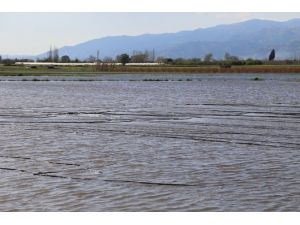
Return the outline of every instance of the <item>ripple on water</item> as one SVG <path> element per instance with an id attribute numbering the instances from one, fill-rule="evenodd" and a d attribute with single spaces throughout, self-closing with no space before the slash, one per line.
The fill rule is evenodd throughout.
<path id="1" fill-rule="evenodd" d="M 299 103 L 300 95 L 299 83 L 285 81 L 299 79 L 299 75 L 265 75 L 264 82 L 254 82 L 250 79 L 252 75 L 202 75 L 201 81 L 197 81 L 199 75 L 190 75 L 195 82 L 153 82 L 125 81 L 131 79 L 130 74 L 123 77 L 118 75 L 113 79 L 124 79 L 122 82 L 109 81 L 105 82 L 1 82 L 0 115 L 0 174 L 1 178 L 0 191 L 0 211 L 218 211 L 298 211 L 300 203 L 300 169 L 299 165 L 300 129 Z M 175 79 L 181 79 L 178 74 Z"/>

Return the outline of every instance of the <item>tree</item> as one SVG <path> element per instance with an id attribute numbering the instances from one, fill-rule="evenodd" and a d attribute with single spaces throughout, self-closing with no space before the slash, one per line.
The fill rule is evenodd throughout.
<path id="1" fill-rule="evenodd" d="M 269 56 L 269 61 L 273 61 L 275 58 L 275 49 L 272 49 L 272 50 Z"/>
<path id="2" fill-rule="evenodd" d="M 94 63 L 96 61 L 96 57 L 92 55 L 91 55 L 87 58 L 87 62 Z"/>
<path id="3" fill-rule="evenodd" d="M 155 53 L 155 49 L 153 49 L 152 52 L 151 56 L 152 60 L 151 58 L 152 62 L 155 62 L 155 57 L 156 59 Z"/>
<path id="4" fill-rule="evenodd" d="M 227 51 L 224 56 L 224 60 L 229 61 L 237 61 L 240 59 L 236 56 L 230 55 Z"/>
<path id="5" fill-rule="evenodd" d="M 52 46 L 50 46 L 50 49 L 48 53 L 48 58 L 46 60 L 50 62 L 54 61 L 53 60 L 53 55 Z"/>
<path id="6" fill-rule="evenodd" d="M 56 48 L 54 48 L 53 53 L 53 61 L 55 62 L 59 62 L 59 50 Z"/>
<path id="7" fill-rule="evenodd" d="M 104 63 L 113 63 L 114 59 L 113 61 L 113 58 L 109 57 L 104 57 L 103 60 Z"/>
<path id="8" fill-rule="evenodd" d="M 97 58 L 96 56 L 97 64 L 99 62 L 99 58 L 100 52 L 101 51 L 97 50 Z"/>
<path id="9" fill-rule="evenodd" d="M 149 59 L 154 57 L 150 56 L 150 52 L 146 50 L 144 53 L 139 51 L 134 51 L 131 57 L 131 60 L 129 60 L 133 63 L 143 63 L 151 61 L 153 59 Z"/>
<path id="10" fill-rule="evenodd" d="M 0 54 L 0 64 L 2 61 L 2 56 Z"/>
<path id="11" fill-rule="evenodd" d="M 15 60 L 11 59 L 10 59 L 6 58 L 8 59 L 3 59 L 2 62 L 5 66 L 10 66 L 14 64 L 15 64 Z"/>
<path id="12" fill-rule="evenodd" d="M 64 63 L 69 63 L 71 61 L 69 56 L 67 55 L 65 55 L 61 57 L 61 62 Z"/>
<path id="13" fill-rule="evenodd" d="M 159 56 L 161 57 L 157 57 L 156 62 L 161 63 L 167 62 L 166 61 L 167 59 L 163 57 Z"/>
<path id="14" fill-rule="evenodd" d="M 175 61 L 171 58 L 167 58 L 165 61 L 165 63 L 169 64 L 173 64 L 174 62 Z"/>
<path id="15" fill-rule="evenodd" d="M 205 62 L 209 62 L 213 61 L 213 54 L 211 53 L 209 53 L 205 55 L 204 60 Z"/>
<path id="16" fill-rule="evenodd" d="M 122 64 L 124 66 L 126 66 L 124 65 L 130 61 L 130 58 L 128 54 L 124 53 L 125 54 L 122 54 L 118 56 L 116 57 L 118 58 L 116 58 L 118 62 Z"/>

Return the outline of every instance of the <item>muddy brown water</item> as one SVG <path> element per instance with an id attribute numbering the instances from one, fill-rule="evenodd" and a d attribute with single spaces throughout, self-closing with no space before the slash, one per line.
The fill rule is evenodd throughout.
<path id="1" fill-rule="evenodd" d="M 300 211 L 300 75 L 288 74 L 190 75 L 128 75 L 113 75 L 73 77 L 39 77 L 40 82 L 32 81 L 33 77 L 0 77 L 0 211 Z M 262 78 L 255 81 L 255 77 Z"/>

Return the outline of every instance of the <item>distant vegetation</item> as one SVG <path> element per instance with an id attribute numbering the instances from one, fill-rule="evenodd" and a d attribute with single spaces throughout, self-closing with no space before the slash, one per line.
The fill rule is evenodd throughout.
<path id="1" fill-rule="evenodd" d="M 226 52 L 224 55 L 223 59 L 215 59 L 212 53 L 208 53 L 201 58 L 175 58 L 155 57 L 155 52 L 146 51 L 142 52 L 138 51 L 134 51 L 131 55 L 124 53 L 119 55 L 114 59 L 110 57 L 105 57 L 101 60 L 94 56 L 90 56 L 84 60 L 76 59 L 78 58 L 72 59 L 67 55 L 59 56 L 59 52 L 57 48 L 51 48 L 47 57 L 43 59 L 37 59 L 36 62 L 50 62 L 73 63 L 94 63 L 96 62 L 113 64 L 111 63 L 120 63 L 124 65 L 128 63 L 147 63 L 156 62 L 172 66 L 210 66 L 215 65 L 223 67 L 250 65 L 293 65 L 291 64 L 300 65 L 300 59 L 275 60 L 275 49 L 272 50 L 268 58 L 264 59 L 256 59 L 250 58 L 244 59 Z M 0 64 L 7 66 L 15 64 L 15 62 L 35 62 L 31 59 L 17 59 L 2 58 L 0 54 Z"/>
<path id="2" fill-rule="evenodd" d="M 72 59 L 67 55 L 59 56 L 59 51 L 55 48 L 51 48 L 47 57 L 36 61 L 41 62 L 84 63 L 88 62 L 96 64 L 94 65 L 62 66 L 46 65 L 47 66 L 39 65 L 15 65 L 15 62 L 33 62 L 33 60 L 27 59 L 3 59 L 0 55 L 0 74 L 4 74 L 25 75 L 34 71 L 35 74 L 44 73 L 72 73 L 76 72 L 81 73 L 109 72 L 124 73 L 154 72 L 157 73 L 216 73 L 220 72 L 229 73 L 270 73 L 274 72 L 291 73 L 300 73 L 300 59 L 286 60 L 276 60 L 275 49 L 272 49 L 268 57 L 264 60 L 248 58 L 249 59 L 244 59 L 226 52 L 224 55 L 223 59 L 215 59 L 212 53 L 208 53 L 201 58 L 193 58 L 189 59 L 181 58 L 174 58 L 155 57 L 155 51 L 145 51 L 143 52 L 135 51 L 130 55 L 126 53 L 120 54 L 114 59 L 110 57 L 104 57 L 101 61 L 99 58 L 99 50 L 96 57 L 92 56 L 85 60 Z M 139 63 L 150 63 L 155 61 L 159 65 L 153 66 L 138 64 Z M 126 66 L 127 63 L 138 63 L 134 65 Z M 120 62 L 122 66 L 115 64 Z M 4 67 L 12 69 L 4 69 Z"/>
<path id="3" fill-rule="evenodd" d="M 116 61 L 119 62 L 124 66 L 127 65 L 125 64 L 130 62 L 130 58 L 129 55 L 124 53 L 125 54 L 122 54 L 116 57 Z"/>

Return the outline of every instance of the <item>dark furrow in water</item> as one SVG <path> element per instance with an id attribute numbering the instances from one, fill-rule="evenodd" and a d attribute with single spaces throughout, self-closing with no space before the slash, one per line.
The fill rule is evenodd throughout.
<path id="1" fill-rule="evenodd" d="M 75 112 L 67 112 L 57 113 L 57 115 L 72 115 L 85 114 L 106 115 L 115 116 L 113 115 L 122 116 L 141 116 L 145 117 L 149 116 L 154 117 L 163 117 L 168 116 L 166 117 L 173 116 L 179 117 L 187 114 L 186 113 L 186 112 L 182 113 L 178 112 L 169 114 L 165 114 L 153 112 L 144 112 L 146 111 L 140 112 L 138 111 L 129 113 L 125 111 L 121 112 L 103 112 L 83 111 L 79 112 L 77 111 Z M 250 111 L 230 110 L 210 109 L 202 109 L 201 107 L 201 115 L 212 115 L 216 116 L 221 115 L 219 116 L 236 115 L 242 115 L 246 113 L 266 114 L 273 115 L 300 115 L 299 112 L 281 112 L 261 111 Z M 207 110 L 211 112 L 219 112 L 218 114 L 206 112 L 203 110 Z M 191 113 L 188 115 L 199 115 L 199 113 L 195 114 L 196 113 Z M 40 113 L 46 113 L 44 112 L 37 112 Z"/>
<path id="2" fill-rule="evenodd" d="M 57 175 L 54 174 L 56 173 L 60 173 L 58 172 L 51 171 L 47 172 L 31 172 L 27 170 L 25 170 L 13 168 L 0 167 L 0 170 L 11 171 L 15 171 L 19 172 L 26 173 L 30 174 L 34 176 L 41 176 L 45 177 L 58 178 L 74 180 L 84 180 L 82 181 L 89 180 L 95 180 L 92 178 L 84 178 L 72 177 Z"/>
<path id="3" fill-rule="evenodd" d="M 300 106 L 298 105 L 283 105 L 279 104 L 275 105 L 276 104 L 272 105 L 265 105 L 249 104 L 218 104 L 208 103 L 204 103 L 202 104 L 185 104 L 188 105 L 198 105 L 202 106 L 200 105 L 215 106 L 231 106 L 236 107 L 240 106 L 245 107 L 261 107 L 265 108 L 269 107 L 272 108 L 270 107 L 275 107 L 286 108 L 284 107 L 290 108 L 288 107 L 300 108 Z"/>
<path id="4" fill-rule="evenodd" d="M 282 134 L 278 135 L 267 134 L 261 133 L 263 134 L 257 133 L 258 134 L 250 133 L 230 132 L 225 132 L 227 131 L 221 132 L 210 132 L 199 130 L 198 129 L 196 133 L 194 130 L 189 130 L 189 134 L 190 133 L 193 135 L 204 135 L 202 134 L 209 135 L 224 135 L 222 134 L 231 135 L 237 135 L 252 136 L 256 136 L 260 137 L 263 136 L 269 138 L 269 137 L 274 138 L 282 137 L 287 138 L 299 138 L 300 140 L 300 135 L 295 134 L 293 135 L 295 136 Z M 98 131 L 110 133 L 125 133 L 129 131 L 123 130 L 113 130 L 109 129 L 101 130 L 97 128 L 98 129 L 93 129 L 91 128 L 87 130 L 84 128 L 76 128 L 79 130 L 83 129 L 83 130 L 87 132 L 92 131 Z M 186 130 L 183 130 L 179 129 L 175 131 L 165 132 L 165 134 L 172 134 L 175 132 L 179 133 L 184 132 L 186 132 Z M 157 133 L 162 131 L 162 129 L 152 129 L 151 128 L 152 132 L 157 132 Z"/>
<path id="5" fill-rule="evenodd" d="M 142 184 L 147 185 L 154 185 L 171 186 L 202 186 L 199 184 L 195 184 L 179 183 L 166 183 L 158 182 L 142 181 L 127 180 L 111 179 L 106 179 L 102 181 L 109 182 L 126 183 Z"/>
<path id="6" fill-rule="evenodd" d="M 202 125 L 197 125 L 197 129 L 192 129 L 194 128 L 189 127 L 189 132 L 191 132 L 195 134 L 199 133 L 204 134 L 232 134 L 251 135 L 255 135 L 259 136 L 263 135 L 267 137 L 278 137 L 277 135 L 273 135 L 269 133 L 265 134 L 255 134 L 247 132 L 248 133 L 228 132 L 224 131 L 220 132 L 207 132 L 207 127 L 223 128 L 227 128 L 228 130 L 228 125 L 222 124 L 200 124 Z M 117 130 L 105 128 L 101 129 L 98 126 L 97 128 L 93 127 L 89 127 L 88 129 L 80 127 L 72 128 L 72 133 L 75 129 L 78 131 L 91 132 L 89 131 L 105 132 L 109 133 L 110 132 L 121 133 L 125 133 L 129 131 L 127 130 L 132 130 L 129 126 L 125 127 L 122 125 L 115 128 Z M 259 130 L 274 130 L 274 128 L 263 126 L 255 126 L 235 125 L 231 124 L 230 127 L 231 128 L 237 127 L 236 128 Z M 300 131 L 300 129 L 293 129 L 293 127 L 289 127 L 289 129 L 286 129 L 282 127 L 278 127 L 283 134 L 281 134 L 279 135 L 282 137 L 290 138 L 291 137 L 293 138 L 295 136 L 290 136 L 283 133 L 286 133 L 292 131 Z M 47 129 L 39 127 L 35 128 L 28 128 L 23 130 L 35 130 L 50 131 L 53 129 Z M 153 126 L 152 125 L 151 130 L 157 132 L 161 132 L 162 128 L 157 129 Z M 176 133 L 177 132 L 185 132 L 188 130 L 180 128 L 176 128 Z M 69 127 L 60 125 L 62 126 L 57 126 L 57 129 L 70 129 Z M 111 123 L 110 127 L 114 127 L 113 123 L 112 125 Z M 124 129 L 125 130 L 120 130 L 120 128 Z M 291 133 L 296 134 L 297 133 L 293 132 Z"/>
<path id="7" fill-rule="evenodd" d="M 84 167 L 83 168 L 81 164 L 71 163 L 65 163 L 49 161 L 43 161 L 27 157 L 12 156 L 8 156 L 0 155 L 0 158 L 8 158 L 17 159 L 28 160 L 32 160 L 38 162 L 42 163 L 40 164 L 47 163 L 58 165 L 62 165 L 71 166 L 81 167 L 82 170 L 88 171 L 95 170 L 94 168 Z M 40 172 L 34 173 L 34 175 L 49 176 L 54 177 L 57 175 L 50 175 L 48 174 L 58 173 L 62 171 L 50 171 L 48 172 Z M 76 180 L 90 180 L 90 178 L 84 178 L 68 177 L 68 178 Z M 0 168 L 0 169 L 5 170 L 14 170 L 23 172 L 27 172 L 25 171 L 12 168 Z M 98 169 L 98 166 L 97 168 L 97 174 L 103 174 L 103 172 Z M 109 164 L 104 166 L 110 166 L 115 164 L 116 163 L 113 163 Z"/>
<path id="8" fill-rule="evenodd" d="M 108 112 L 95 112 L 91 111 L 93 112 L 81 111 L 76 111 L 74 112 L 62 112 L 54 113 L 56 115 L 71 115 L 86 114 L 91 114 L 98 115 L 102 115 Z M 52 113 L 54 112 L 41 112 L 44 113 Z"/>
<path id="9" fill-rule="evenodd" d="M 252 104 L 248 104 L 240 103 L 236 104 L 226 103 L 222 104 L 218 103 L 219 104 L 211 103 L 203 103 L 199 104 L 193 103 L 187 103 L 183 105 L 200 106 L 214 106 L 218 107 L 220 106 L 241 107 L 254 107 L 271 108 L 275 107 L 276 108 L 300 108 L 300 105 L 288 105 L 279 103 L 277 104 L 264 105 Z M 0 109 L 5 110 L 14 110 L 18 109 L 22 110 L 27 108 L 19 107 L 8 107 L 10 108 L 4 107 L 0 107 Z M 30 109 L 49 109 L 49 107 L 41 106 L 35 106 Z M 90 107 L 91 109 L 98 110 L 102 110 L 98 108 L 100 107 Z M 65 107 L 61 106 L 57 106 L 54 108 L 65 109 Z M 104 111 L 107 112 L 111 112 L 108 110 Z M 208 108 L 206 109 L 210 109 L 212 108 Z M 176 105 L 178 105 L 177 103 Z M 180 104 L 179 106 L 181 106 Z"/>
<path id="10" fill-rule="evenodd" d="M 74 166 L 82 166 L 80 164 L 72 163 L 64 163 L 58 162 L 48 161 L 48 163 L 60 165 Z"/>
<path id="11" fill-rule="evenodd" d="M 57 172 L 38 172 L 36 173 L 31 173 L 32 175 L 37 176 L 49 177 L 54 178 L 60 178 L 65 179 L 76 180 L 80 180 L 84 181 L 89 180 L 95 180 L 92 178 L 87 178 L 71 177 L 58 175 L 52 174 Z"/>
<path id="12" fill-rule="evenodd" d="M 210 112 L 205 112 L 201 111 L 196 113 L 186 112 L 182 113 L 164 114 L 157 114 L 149 112 L 147 113 L 108 113 L 86 112 L 60 113 L 54 113 L 48 114 L 44 112 L 38 112 L 34 114 L 25 115 L 21 115 L 18 113 L 1 114 L 0 116 L 4 117 L 17 118 L 54 118 L 58 116 L 64 115 L 68 116 L 69 115 L 90 115 L 88 114 L 95 115 L 118 116 L 128 117 L 153 118 L 162 118 L 166 119 L 173 118 L 198 117 L 221 117 L 219 118 L 228 117 L 244 117 L 247 119 L 255 117 L 258 118 L 284 118 L 299 119 L 299 112 L 279 112 L 257 111 L 234 111 L 214 110 L 210 110 Z M 216 112 L 218 113 L 211 113 Z M 72 118 L 72 116 L 69 117 Z"/>
<path id="13" fill-rule="evenodd" d="M 197 126 L 206 127 L 216 127 L 229 128 L 227 127 L 236 128 L 255 129 L 259 129 L 274 130 L 274 126 L 260 125 L 251 125 L 231 124 L 220 124 L 214 123 L 216 124 L 208 123 L 202 123 L 200 124 L 196 124 Z M 13 123 L 26 124 L 50 124 L 48 125 L 55 124 L 104 124 L 106 123 L 113 127 L 114 123 L 112 123 L 109 121 L 53 121 L 49 121 L 31 122 L 33 121 L 22 122 L 18 121 Z M 277 127 L 277 129 L 279 129 L 283 131 L 300 131 L 300 129 L 297 129 L 297 127 L 288 127 L 288 129 L 287 129 L 283 127 Z M 1 121 L 0 124 L 10 124 L 13 122 L 5 121 Z M 124 122 L 130 122 L 133 120 L 127 121 L 129 120 L 118 120 L 117 123 Z M 268 121 L 269 124 L 272 121 Z M 293 124 L 296 122 L 290 122 Z"/>
<path id="14" fill-rule="evenodd" d="M 299 149 L 300 147 L 300 145 L 299 144 L 295 144 L 279 142 L 268 142 L 273 144 L 263 144 L 255 142 L 248 142 L 251 140 L 235 139 L 229 139 L 221 138 L 217 139 L 207 138 L 202 138 L 190 136 L 171 136 L 155 135 L 151 134 L 149 135 L 145 134 L 147 135 L 140 135 L 143 136 L 148 136 L 159 137 L 168 138 L 181 139 L 192 140 L 210 142 L 217 142 L 235 144 L 248 145 L 263 146 L 267 147 L 284 148 Z M 271 145 L 274 144 L 278 144 L 285 144 L 287 145 Z M 246 141 L 244 142 L 235 142 L 237 141 Z M 286 146 L 288 145 L 293 145 L 291 146 Z"/>
<path id="15" fill-rule="evenodd" d="M 156 117 L 183 117 L 187 115 L 194 117 L 199 115 L 199 112 L 195 113 L 187 112 L 182 113 L 178 112 L 169 114 L 156 113 L 152 112 L 141 112 L 129 113 L 125 111 L 120 113 L 108 112 L 74 112 L 60 113 L 56 115 L 72 115 L 85 114 L 106 115 L 115 116 L 113 115 L 120 116 L 127 116 Z M 202 108 L 202 111 L 200 111 L 200 115 L 205 116 L 218 116 L 222 117 L 227 116 L 244 116 L 244 114 L 251 114 L 249 113 L 258 114 L 266 114 L 271 116 L 269 117 L 273 117 L 273 115 L 286 116 L 299 116 L 300 114 L 299 112 L 282 112 L 260 111 L 251 111 L 229 110 L 209 109 L 209 112 L 205 112 Z M 300 118 L 298 117 L 290 117 L 293 118 Z M 216 113 L 211 113 L 213 112 L 218 112 Z M 43 113 L 45 112 L 40 112 Z"/>
<path id="16" fill-rule="evenodd" d="M 33 175 L 46 174 L 59 173 L 62 171 L 47 171 L 45 172 L 38 172 Z"/>
<path id="17" fill-rule="evenodd" d="M 273 144 L 264 144 L 255 142 L 248 142 L 251 140 L 242 139 L 238 139 L 222 138 L 214 139 L 207 137 L 188 136 L 172 135 L 174 136 L 168 135 L 156 135 L 156 133 L 145 133 L 141 134 L 138 132 L 133 132 L 131 133 L 124 133 L 124 135 L 129 135 L 148 136 L 162 138 L 166 138 L 181 139 L 198 141 L 213 142 L 218 142 L 234 144 L 251 145 L 262 146 L 269 147 L 282 148 L 286 148 L 286 147 L 294 149 L 295 148 L 300 148 L 300 146 L 299 144 L 295 144 L 282 142 L 268 142 Z M 284 146 L 278 145 L 271 145 L 274 144 L 278 144 L 285 144 Z M 235 142 L 237 141 L 246 141 L 244 142 Z M 292 145 L 290 146 L 285 146 L 287 145 Z"/>
<path id="18" fill-rule="evenodd" d="M 17 169 L 13 168 L 9 168 L 1 167 L 0 170 L 14 171 L 17 171 Z"/>
<path id="19" fill-rule="evenodd" d="M 28 157 L 14 156 L 0 155 L 0 158 L 6 158 L 19 159 L 28 160 L 32 160 L 36 161 L 41 162 L 41 160 L 39 160 Z M 72 166 L 82 166 L 79 164 L 75 163 L 71 163 L 57 162 L 51 161 L 45 160 L 47 161 L 43 161 L 51 164 L 63 165 Z"/>
<path id="20" fill-rule="evenodd" d="M 6 156 L 0 155 L 0 158 L 7 158 L 20 159 L 29 160 L 32 158 L 27 157 L 13 156 Z"/>
<path id="21" fill-rule="evenodd" d="M 69 177 L 57 175 L 55 175 L 44 173 L 33 173 L 34 176 L 42 176 L 55 178 L 59 178 L 68 179 Z M 72 179 L 71 177 L 70 179 Z"/>
<path id="22" fill-rule="evenodd" d="M 30 173 L 27 171 L 22 169 L 10 168 L 9 168 L 4 167 L 0 168 L 0 170 L 13 171 L 22 172 L 23 173 L 27 173 L 25 172 Z"/>
<path id="23" fill-rule="evenodd" d="M 247 142 L 248 141 L 252 141 L 256 143 L 259 142 L 263 142 L 260 140 L 246 139 L 238 138 L 234 138 L 228 137 L 230 138 L 224 137 L 220 137 L 216 138 L 212 136 L 202 136 L 202 133 L 194 133 L 191 135 L 174 135 L 175 132 L 167 132 L 159 134 L 158 132 L 156 133 L 148 132 L 150 133 L 145 133 L 145 135 L 151 134 L 149 135 L 157 134 L 157 136 L 167 137 L 187 139 L 191 139 L 196 140 L 196 139 L 203 140 L 201 139 L 220 140 L 229 140 L 229 139 L 233 141 L 243 141 Z M 277 144 L 290 145 L 298 147 L 300 144 L 300 143 L 294 142 L 293 143 L 289 142 L 277 141 L 264 140 L 264 142 L 272 144 Z M 278 135 L 268 136 L 260 134 L 254 135 L 256 134 L 243 134 L 246 136 L 259 136 L 259 137 L 263 136 L 265 139 L 271 137 L 276 138 L 280 138 L 283 136 Z M 298 136 L 294 137 L 292 138 L 297 138 Z M 223 133 L 219 133 L 220 135 Z M 236 134 L 240 135 L 239 133 Z M 135 132 L 134 130 L 133 134 Z M 179 133 L 181 132 L 176 132 Z M 210 135 L 212 134 L 207 134 Z"/>
<path id="24" fill-rule="evenodd" d="M 157 133 L 149 133 L 138 131 L 135 130 L 130 132 L 126 131 L 113 131 L 115 133 L 121 133 L 125 135 L 129 135 L 148 136 L 162 138 L 166 138 L 181 139 L 199 141 L 214 142 L 218 142 L 234 144 L 251 145 L 280 148 L 286 148 L 286 147 L 294 149 L 295 148 L 300 148 L 300 144 L 295 143 L 277 142 L 268 141 L 267 143 L 272 143 L 270 144 L 266 144 L 258 143 L 253 140 L 252 141 L 254 142 L 249 142 L 250 140 L 244 139 L 239 139 L 221 138 L 215 139 L 208 137 L 186 136 L 188 135 L 164 135 L 166 134 L 157 135 Z M 282 145 L 273 145 L 275 144 L 284 144 Z M 102 130 L 100 131 L 104 132 L 106 131 Z M 108 131 L 112 132 L 112 130 Z M 240 141 L 244 141 L 245 142 L 242 142 Z M 235 142 L 238 141 L 239 141 L 239 142 Z"/>
<path id="25" fill-rule="evenodd" d="M 165 183 L 161 182 L 141 181 L 127 180 L 117 179 L 105 179 L 101 181 L 107 182 L 124 183 L 142 184 L 145 185 L 152 185 L 169 186 L 173 186 L 177 187 L 184 186 L 189 186 L 193 187 L 197 186 L 201 186 L 200 184 L 196 184 L 180 183 Z M 40 176 L 54 178 L 58 178 L 76 180 L 80 180 L 84 181 L 91 180 L 96 180 L 93 178 L 81 178 L 56 175 L 52 173 L 58 173 L 53 171 L 45 172 L 38 172 L 34 173 L 24 170 L 20 170 L 13 168 L 0 168 L 0 170 L 13 171 L 23 172 L 31 174 L 34 176 Z"/>
<path id="26" fill-rule="evenodd" d="M 269 118 L 282 118 L 299 119 L 300 117 L 297 115 L 300 115 L 298 112 L 284 112 L 252 111 L 231 111 L 215 110 L 211 110 L 213 111 L 220 112 L 216 114 L 202 112 L 197 114 L 189 113 L 177 113 L 169 115 L 167 114 L 143 113 L 112 113 L 80 112 L 58 113 L 56 115 L 68 115 L 91 114 L 98 115 L 121 116 L 131 116 L 145 118 L 150 117 L 154 119 L 157 118 L 163 119 L 165 120 L 177 118 L 192 117 L 203 117 L 210 118 L 221 117 L 219 118 L 228 117 L 237 117 L 228 119 L 235 120 L 239 120 L 243 119 L 245 121 L 255 121 L 260 120 L 259 117 L 264 119 Z M 3 114 L 2 117 L 19 118 L 51 118 L 55 117 L 55 114 L 50 114 L 52 115 L 47 114 L 47 116 L 37 115 L 19 115 L 17 114 L 12 116 L 12 114 Z M 271 122 L 290 122 L 288 121 L 283 121 L 278 120 L 274 121 L 268 121 Z M 252 120 L 248 118 L 256 118 L 256 120 Z M 258 114 L 256 115 L 246 115 L 248 114 Z M 105 119 L 105 121 L 110 121 L 110 119 Z M 53 123 L 58 121 L 50 121 Z M 267 114 L 265 115 L 258 115 L 260 114 Z M 44 121 L 37 121 L 40 122 L 46 122 Z M 36 121 L 31 123 L 37 123 Z M 147 120 L 149 119 L 144 119 Z"/>
<path id="27" fill-rule="evenodd" d="M 36 173 L 31 173 L 32 175 L 37 176 L 49 177 L 54 178 L 60 178 L 64 179 L 77 180 L 95 180 L 92 178 L 86 178 L 72 177 L 57 175 L 53 174 L 55 175 L 51 174 L 56 172 L 38 172 Z"/>
<path id="28" fill-rule="evenodd" d="M 225 119 L 226 119 L 234 121 L 252 122 L 259 122 L 261 121 L 269 123 L 282 123 L 286 124 L 295 123 L 300 123 L 300 122 L 296 121 L 293 120 L 296 118 L 290 117 L 279 117 L 265 116 L 267 117 L 259 116 L 239 116 L 242 118 L 238 118 L 238 116 L 234 115 L 227 116 L 229 115 L 227 115 Z M 217 115 L 219 116 L 211 117 L 205 117 L 203 118 L 212 119 L 223 119 L 225 118 L 221 118 L 221 116 Z M 291 119 L 293 121 L 281 120 L 274 120 L 273 118 Z M 269 118 L 273 120 L 266 120 L 266 118 Z M 256 118 L 254 119 L 249 119 L 251 118 Z"/>
<path id="29" fill-rule="evenodd" d="M 219 127 L 228 129 L 228 127 L 232 128 L 236 128 L 253 129 L 257 129 L 274 130 L 274 128 L 273 126 L 259 125 L 250 125 L 232 124 L 219 124 L 201 123 L 200 126 L 207 127 L 214 127 L 219 128 Z M 300 131 L 300 129 L 295 129 L 295 127 L 287 127 L 290 129 L 286 129 L 283 127 L 277 127 L 277 129 L 280 129 L 282 131 Z M 269 124 L 269 121 L 268 122 Z"/>
<path id="30" fill-rule="evenodd" d="M 212 138 L 208 136 L 202 136 L 204 135 L 202 134 L 209 135 L 220 135 L 224 134 L 233 135 L 257 136 L 267 138 L 271 137 L 276 138 L 282 137 L 289 138 L 300 138 L 300 136 L 296 134 L 295 136 L 280 134 L 281 135 L 263 134 L 244 133 L 238 132 L 225 132 L 227 131 L 221 132 L 208 132 L 197 129 L 193 129 L 195 130 L 189 130 L 190 135 L 176 135 L 176 137 L 185 137 L 206 138 Z M 141 133 L 150 134 L 154 134 L 152 133 L 158 134 L 174 136 L 173 134 L 176 133 L 183 133 L 187 131 L 188 130 L 182 129 L 176 129 L 168 131 L 164 131 L 160 128 L 161 129 L 153 129 L 152 127 L 151 132 L 150 132 L 143 130 L 139 130 L 135 129 L 135 130 L 128 128 L 128 129 L 121 131 L 123 130 L 100 130 L 100 131 L 104 132 L 108 131 L 109 132 L 114 132 L 118 133 L 119 132 L 127 134 L 131 134 L 129 132 L 143 134 Z M 287 142 L 289 143 L 283 142 L 276 142 L 268 141 L 266 142 L 271 143 L 288 144 L 299 145 L 300 143 L 293 143 Z M 232 140 L 245 141 L 250 141 L 247 139 L 236 139 L 236 138 Z M 227 140 L 227 138 L 221 138 L 219 139 L 223 139 Z M 99 130 L 98 127 L 96 130 Z"/>
<path id="31" fill-rule="evenodd" d="M 20 121 L 1 121 L 0 124 L 12 124 L 10 123 L 19 124 L 91 124 L 104 123 L 108 123 L 112 120 L 106 121 L 50 121 L 26 121 L 28 122 Z"/>
<path id="32" fill-rule="evenodd" d="M 218 112 L 223 114 L 220 116 L 224 115 L 224 113 L 228 113 L 230 114 L 237 113 L 233 115 L 242 115 L 250 113 L 259 114 L 277 115 L 291 115 L 291 116 L 295 115 L 300 116 L 300 113 L 298 112 L 279 112 L 263 111 L 248 111 L 232 110 L 226 110 L 214 109 L 209 110 L 212 112 Z M 229 114 L 226 114 L 227 116 Z M 291 117 L 294 118 L 296 117 Z M 181 115 L 180 113 L 179 115 Z M 217 115 L 219 115 L 218 113 Z"/>
<path id="33" fill-rule="evenodd" d="M 191 130 L 189 133 L 193 135 L 201 135 L 205 134 L 206 135 L 233 135 L 250 136 L 256 136 L 260 137 L 262 136 L 266 138 L 283 138 L 281 137 L 288 138 L 299 138 L 300 140 L 300 135 L 294 134 L 294 136 L 290 135 L 282 134 L 274 134 L 274 135 L 269 133 L 265 134 L 266 133 L 253 133 L 231 132 L 226 132 L 228 131 L 220 132 L 213 132 L 199 131 L 198 129 L 196 133 L 194 130 Z M 181 132 L 181 130 L 177 130 L 176 132 Z M 186 130 L 182 130 L 183 133 Z M 167 134 L 170 132 L 164 132 Z M 175 131 L 171 132 L 169 133 L 175 133 L 173 132 Z M 152 130 L 153 132 L 153 129 Z"/>

